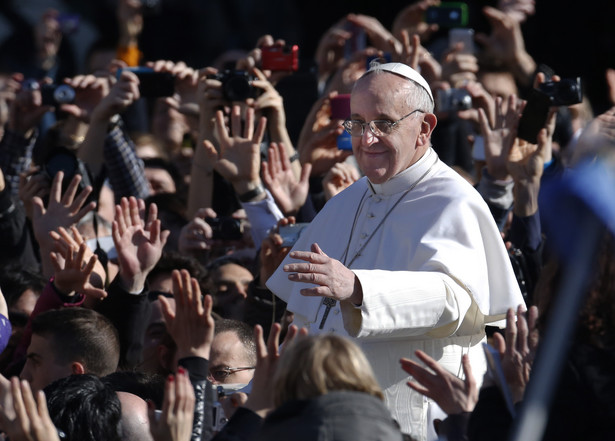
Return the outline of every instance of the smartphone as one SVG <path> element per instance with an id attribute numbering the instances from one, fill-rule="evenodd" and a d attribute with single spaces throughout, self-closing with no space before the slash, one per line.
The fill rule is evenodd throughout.
<path id="1" fill-rule="evenodd" d="M 58 15 L 57 19 L 61 32 L 65 35 L 69 35 L 77 31 L 79 27 L 80 21 L 80 15 L 78 14 L 63 13 Z"/>
<path id="2" fill-rule="evenodd" d="M 551 99 L 548 95 L 536 89 L 532 89 L 531 93 L 519 122 L 517 136 L 522 139 L 534 144 L 537 144 L 537 138 L 539 131 L 545 126 L 551 104 Z"/>
<path id="3" fill-rule="evenodd" d="M 305 228 L 310 224 L 308 223 L 297 223 L 295 224 L 291 224 L 279 227 L 279 233 L 283 240 L 282 247 L 292 247 L 296 242 Z"/>
<path id="4" fill-rule="evenodd" d="M 350 117 L 351 113 L 350 104 L 350 94 L 341 94 L 334 97 L 330 100 L 331 115 L 331 119 L 345 120 Z"/>
<path id="5" fill-rule="evenodd" d="M 345 29 L 351 33 L 351 37 L 346 41 L 344 49 L 344 58 L 347 60 L 351 58 L 355 53 L 361 51 L 365 49 L 367 44 L 367 40 L 365 30 L 356 25 L 350 23 L 346 23 Z"/>
<path id="6" fill-rule="evenodd" d="M 459 43 L 463 43 L 463 48 L 460 53 L 467 54 L 475 54 L 474 39 L 474 30 L 469 28 L 454 28 L 449 30 L 449 48 L 453 48 Z"/>
<path id="7" fill-rule="evenodd" d="M 460 2 L 443 2 L 438 6 L 431 6 L 425 11 L 424 22 L 431 24 L 437 24 L 442 27 L 450 28 L 461 27 L 466 27 L 468 23 L 468 7 L 466 3 Z"/>
<path id="8" fill-rule="evenodd" d="M 175 89 L 175 78 L 170 72 L 157 72 L 148 67 L 126 67 L 125 70 L 133 72 L 139 79 L 139 90 L 142 97 L 160 97 L 173 96 Z M 123 70 L 118 68 L 117 77 L 119 79 Z"/>
<path id="9" fill-rule="evenodd" d="M 299 49 L 297 45 L 287 45 L 285 46 L 268 46 L 261 48 L 262 59 L 261 66 L 263 70 L 280 71 L 297 71 L 299 67 Z"/>

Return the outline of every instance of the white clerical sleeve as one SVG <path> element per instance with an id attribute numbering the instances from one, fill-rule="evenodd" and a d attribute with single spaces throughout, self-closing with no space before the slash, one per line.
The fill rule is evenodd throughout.
<path id="1" fill-rule="evenodd" d="M 435 338 L 450 336 L 457 331 L 472 303 L 471 295 L 450 277 L 438 272 L 410 271 L 353 270 L 360 282 L 364 293 L 363 303 L 358 309 L 347 302 L 341 304 L 345 327 L 350 336 L 362 338 L 389 338 L 423 336 Z"/>

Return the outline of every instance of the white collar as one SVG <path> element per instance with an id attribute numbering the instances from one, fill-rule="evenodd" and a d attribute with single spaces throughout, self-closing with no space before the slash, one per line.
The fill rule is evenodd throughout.
<path id="1" fill-rule="evenodd" d="M 430 147 L 423 156 L 415 163 L 406 169 L 402 171 L 385 182 L 381 184 L 377 184 L 371 183 L 368 178 L 368 186 L 373 193 L 388 196 L 396 194 L 407 189 L 411 186 L 426 173 L 436 160 L 437 156 L 436 152 Z"/>

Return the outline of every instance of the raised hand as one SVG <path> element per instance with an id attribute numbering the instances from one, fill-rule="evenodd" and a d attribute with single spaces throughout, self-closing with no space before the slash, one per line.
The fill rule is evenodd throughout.
<path id="1" fill-rule="evenodd" d="M 216 163 L 216 170 L 224 177 L 232 183 L 238 195 L 249 191 L 261 185 L 260 174 L 260 145 L 264 134 L 266 123 L 266 118 L 261 118 L 254 129 L 254 110 L 248 107 L 245 112 L 245 122 L 243 134 L 241 130 L 242 123 L 240 106 L 234 106 L 231 113 L 230 134 L 225 124 L 222 111 L 217 111 L 215 132 L 220 144 L 219 158 Z M 214 145 L 206 141 L 205 146 L 210 152 L 214 149 Z"/>
<path id="2" fill-rule="evenodd" d="M 521 401 L 525 392 L 525 388 L 529 380 L 531 369 L 539 342 L 539 333 L 537 328 L 538 310 L 535 306 L 530 307 L 526 317 L 524 305 L 518 305 L 515 321 L 515 311 L 511 307 L 507 312 L 505 338 L 499 333 L 494 333 L 494 347 L 499 351 L 503 372 L 510 389 L 514 404 Z"/>
<path id="3" fill-rule="evenodd" d="M 92 120 L 98 122 L 103 122 L 107 123 L 114 115 L 122 112 L 133 103 L 140 98 L 139 85 L 139 81 L 136 75 L 131 71 L 123 70 L 118 80 L 98 103 L 92 113 Z"/>
<path id="4" fill-rule="evenodd" d="M 35 398 L 28 382 L 24 380 L 20 381 L 17 377 L 13 377 L 10 381 L 10 386 L 9 405 L 5 406 L 1 416 L 3 428 L 12 441 L 61 441 L 58 432 L 50 417 L 44 392 L 38 391 Z M 7 419 L 5 414 L 8 409 L 14 415 L 14 419 Z"/>
<path id="5" fill-rule="evenodd" d="M 358 169 L 353 165 L 345 162 L 341 162 L 334 165 L 327 173 L 323 179 L 323 189 L 326 199 L 330 199 L 357 181 L 360 177 Z"/>
<path id="6" fill-rule="evenodd" d="M 347 17 L 347 21 L 363 29 L 368 37 L 372 46 L 384 52 L 397 53 L 401 51 L 401 43 L 389 30 L 385 28 L 379 20 L 374 17 L 360 14 L 349 14 Z"/>
<path id="7" fill-rule="evenodd" d="M 523 104 L 515 95 L 511 95 L 508 99 L 507 105 L 505 107 L 502 98 L 496 98 L 495 126 L 491 128 L 488 117 L 483 108 L 478 108 L 481 133 L 484 139 L 485 149 L 485 156 L 488 173 L 495 179 L 500 180 L 508 179 L 509 175 L 507 165 L 509 153 L 515 141 L 517 132 L 517 128 Z"/>
<path id="8" fill-rule="evenodd" d="M 464 371 L 465 379 L 460 379 L 445 369 L 434 359 L 422 351 L 418 350 L 414 353 L 428 368 L 422 366 L 411 359 L 404 358 L 400 360 L 402 369 L 413 377 L 414 381 L 407 381 L 409 387 L 433 400 L 449 415 L 465 412 L 471 412 L 478 401 L 478 388 L 473 375 L 468 355 L 464 354 L 462 358 L 462 366 Z"/>
<path id="9" fill-rule="evenodd" d="M 246 408 L 250 409 L 264 418 L 268 412 L 274 407 L 272 380 L 275 373 L 280 356 L 280 346 L 279 339 L 282 327 L 279 323 L 273 323 L 266 344 L 264 340 L 262 326 L 256 325 L 254 329 L 257 351 L 257 357 L 256 366 L 252 383 L 252 389 L 249 397 L 245 405 Z M 282 346 L 284 347 L 291 343 L 298 335 L 307 335 L 307 330 L 303 328 L 300 332 L 294 324 L 289 327 Z"/>
<path id="10" fill-rule="evenodd" d="M 106 78 L 97 77 L 93 75 L 80 75 L 65 81 L 75 90 L 75 99 L 73 104 L 61 104 L 60 109 L 65 112 L 84 122 L 89 123 L 94 110 L 98 105 L 109 93 L 109 80 Z"/>
<path id="11" fill-rule="evenodd" d="M 26 135 L 39 124 L 45 113 L 53 110 L 53 106 L 43 106 L 39 83 L 31 81 L 23 82 L 23 76 L 19 75 L 19 88 L 15 93 L 14 99 L 10 101 L 7 125 L 8 129 L 21 134 Z"/>
<path id="12" fill-rule="evenodd" d="M 176 303 L 175 312 L 167 299 L 162 296 L 158 297 L 162 305 L 162 311 L 168 330 L 177 346 L 177 359 L 193 356 L 209 359 L 210 351 L 214 336 L 214 322 L 211 314 L 213 301 L 211 296 L 207 295 L 203 298 L 197 281 L 190 277 L 188 270 L 174 270 L 172 274 L 173 282 L 173 292 Z"/>
<path id="13" fill-rule="evenodd" d="M 186 441 L 190 439 L 192 431 L 195 403 L 195 394 L 189 378 L 188 372 L 184 368 L 179 367 L 176 376 L 169 375 L 165 384 L 164 398 L 160 416 L 156 418 L 154 404 L 150 400 L 148 403 L 148 413 L 150 429 L 152 436 L 155 441 Z"/>
<path id="14" fill-rule="evenodd" d="M 285 215 L 295 214 L 306 201 L 309 189 L 309 178 L 312 167 L 309 163 L 303 165 L 300 179 L 298 179 L 291 167 L 291 163 L 287 155 L 285 147 L 281 144 L 271 143 L 269 150 L 269 161 L 263 161 L 262 166 L 262 179 L 274 198 L 277 204 Z"/>
<path id="15" fill-rule="evenodd" d="M 144 285 L 145 279 L 160 258 L 163 248 L 170 233 L 168 230 L 161 231 L 161 222 L 157 217 L 157 208 L 155 204 L 150 205 L 147 223 L 145 219 L 145 204 L 143 200 L 138 200 L 133 197 L 122 199 L 115 209 L 115 219 L 112 225 L 112 235 L 118 255 L 118 261 L 120 268 L 120 276 L 124 289 L 130 292 L 142 292 Z"/>
<path id="16" fill-rule="evenodd" d="M 87 262 L 85 258 L 87 245 L 82 242 L 76 254 L 71 248 L 66 248 L 63 253 L 51 252 L 51 259 L 54 267 L 55 277 L 53 283 L 58 290 L 64 294 L 69 295 L 73 295 L 77 293 L 81 293 L 96 299 L 101 299 L 105 298 L 107 294 L 103 289 L 93 286 L 89 280 L 97 261 L 97 256 L 92 253 Z"/>
<path id="17" fill-rule="evenodd" d="M 300 294 L 307 296 L 318 296 L 329 297 L 339 301 L 347 300 L 356 305 L 362 304 L 363 297 L 361 285 L 356 275 L 339 261 L 328 256 L 321 250 L 317 243 L 313 243 L 310 251 L 294 251 L 289 254 L 290 258 L 301 260 L 306 263 L 292 263 L 284 265 L 283 271 L 290 273 L 288 279 L 295 282 L 309 283 L 319 285 L 316 287 L 301 289 Z"/>
<path id="18" fill-rule="evenodd" d="M 66 268 L 69 264 L 64 258 L 65 255 L 77 256 L 83 246 L 85 246 L 82 262 L 89 262 L 94 258 L 94 266 L 89 277 L 89 285 L 95 288 L 103 288 L 106 278 L 106 273 L 104 268 L 98 260 L 96 256 L 86 243 L 76 227 L 72 225 L 70 232 L 60 226 L 57 231 L 50 232 L 50 236 L 55 242 L 55 257 L 52 258 L 54 263 L 54 268 L 59 267 Z M 103 299 L 106 295 L 97 290 L 89 291 L 90 290 L 80 291 L 87 296 L 83 306 L 94 307 L 98 301 Z M 56 282 L 56 286 L 61 291 L 67 293 L 71 292 L 59 288 Z M 76 269 L 80 269 L 74 264 Z"/>
<path id="19" fill-rule="evenodd" d="M 210 208 L 200 208 L 197 212 L 192 220 L 181 229 L 180 235 L 178 241 L 178 248 L 181 254 L 197 254 L 201 251 L 210 249 L 212 244 L 213 235 L 213 231 L 211 227 L 205 220 L 207 218 L 213 218 L 217 217 L 216 213 Z"/>
<path id="20" fill-rule="evenodd" d="M 64 174 L 60 170 L 53 179 L 47 206 L 46 208 L 38 195 L 33 198 L 33 228 L 35 237 L 41 249 L 43 272 L 46 277 L 50 276 L 53 268 L 48 258 L 49 252 L 53 249 L 54 241 L 49 234 L 52 231 L 57 231 L 59 227 L 70 228 L 96 207 L 95 202 L 85 203 L 93 188 L 88 186 L 76 194 L 81 178 L 80 174 L 74 176 L 64 194 L 62 194 L 62 182 Z"/>

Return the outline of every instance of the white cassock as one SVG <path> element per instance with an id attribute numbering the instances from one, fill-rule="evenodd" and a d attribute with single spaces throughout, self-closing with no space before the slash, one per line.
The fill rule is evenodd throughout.
<path id="1" fill-rule="evenodd" d="M 501 237 L 489 209 L 477 191 L 454 171 L 439 160 L 431 148 L 417 163 L 379 186 L 363 178 L 329 201 L 300 237 L 292 250 L 308 250 L 315 241 L 328 256 L 342 261 L 357 275 L 363 289 L 363 304 L 358 308 L 346 302 L 336 304 L 322 323 L 326 308 L 321 297 L 304 297 L 298 291 L 310 285 L 290 281 L 282 266 L 294 260 L 287 257 L 267 282 L 269 289 L 288 303 L 287 309 L 293 312 L 295 325 L 309 327 L 310 333 L 333 332 L 354 337 L 366 354 L 384 391 L 387 404 L 405 432 L 420 440 L 435 438 L 431 421 L 441 410 L 430 400 L 406 386 L 408 375 L 400 368 L 399 358 L 414 357 L 414 350 L 421 349 L 438 361 L 449 371 L 462 378 L 461 356 L 468 352 L 479 386 L 486 368 L 485 358 L 481 343 L 485 341 L 484 325 L 504 319 L 507 308 L 524 303 Z"/>

